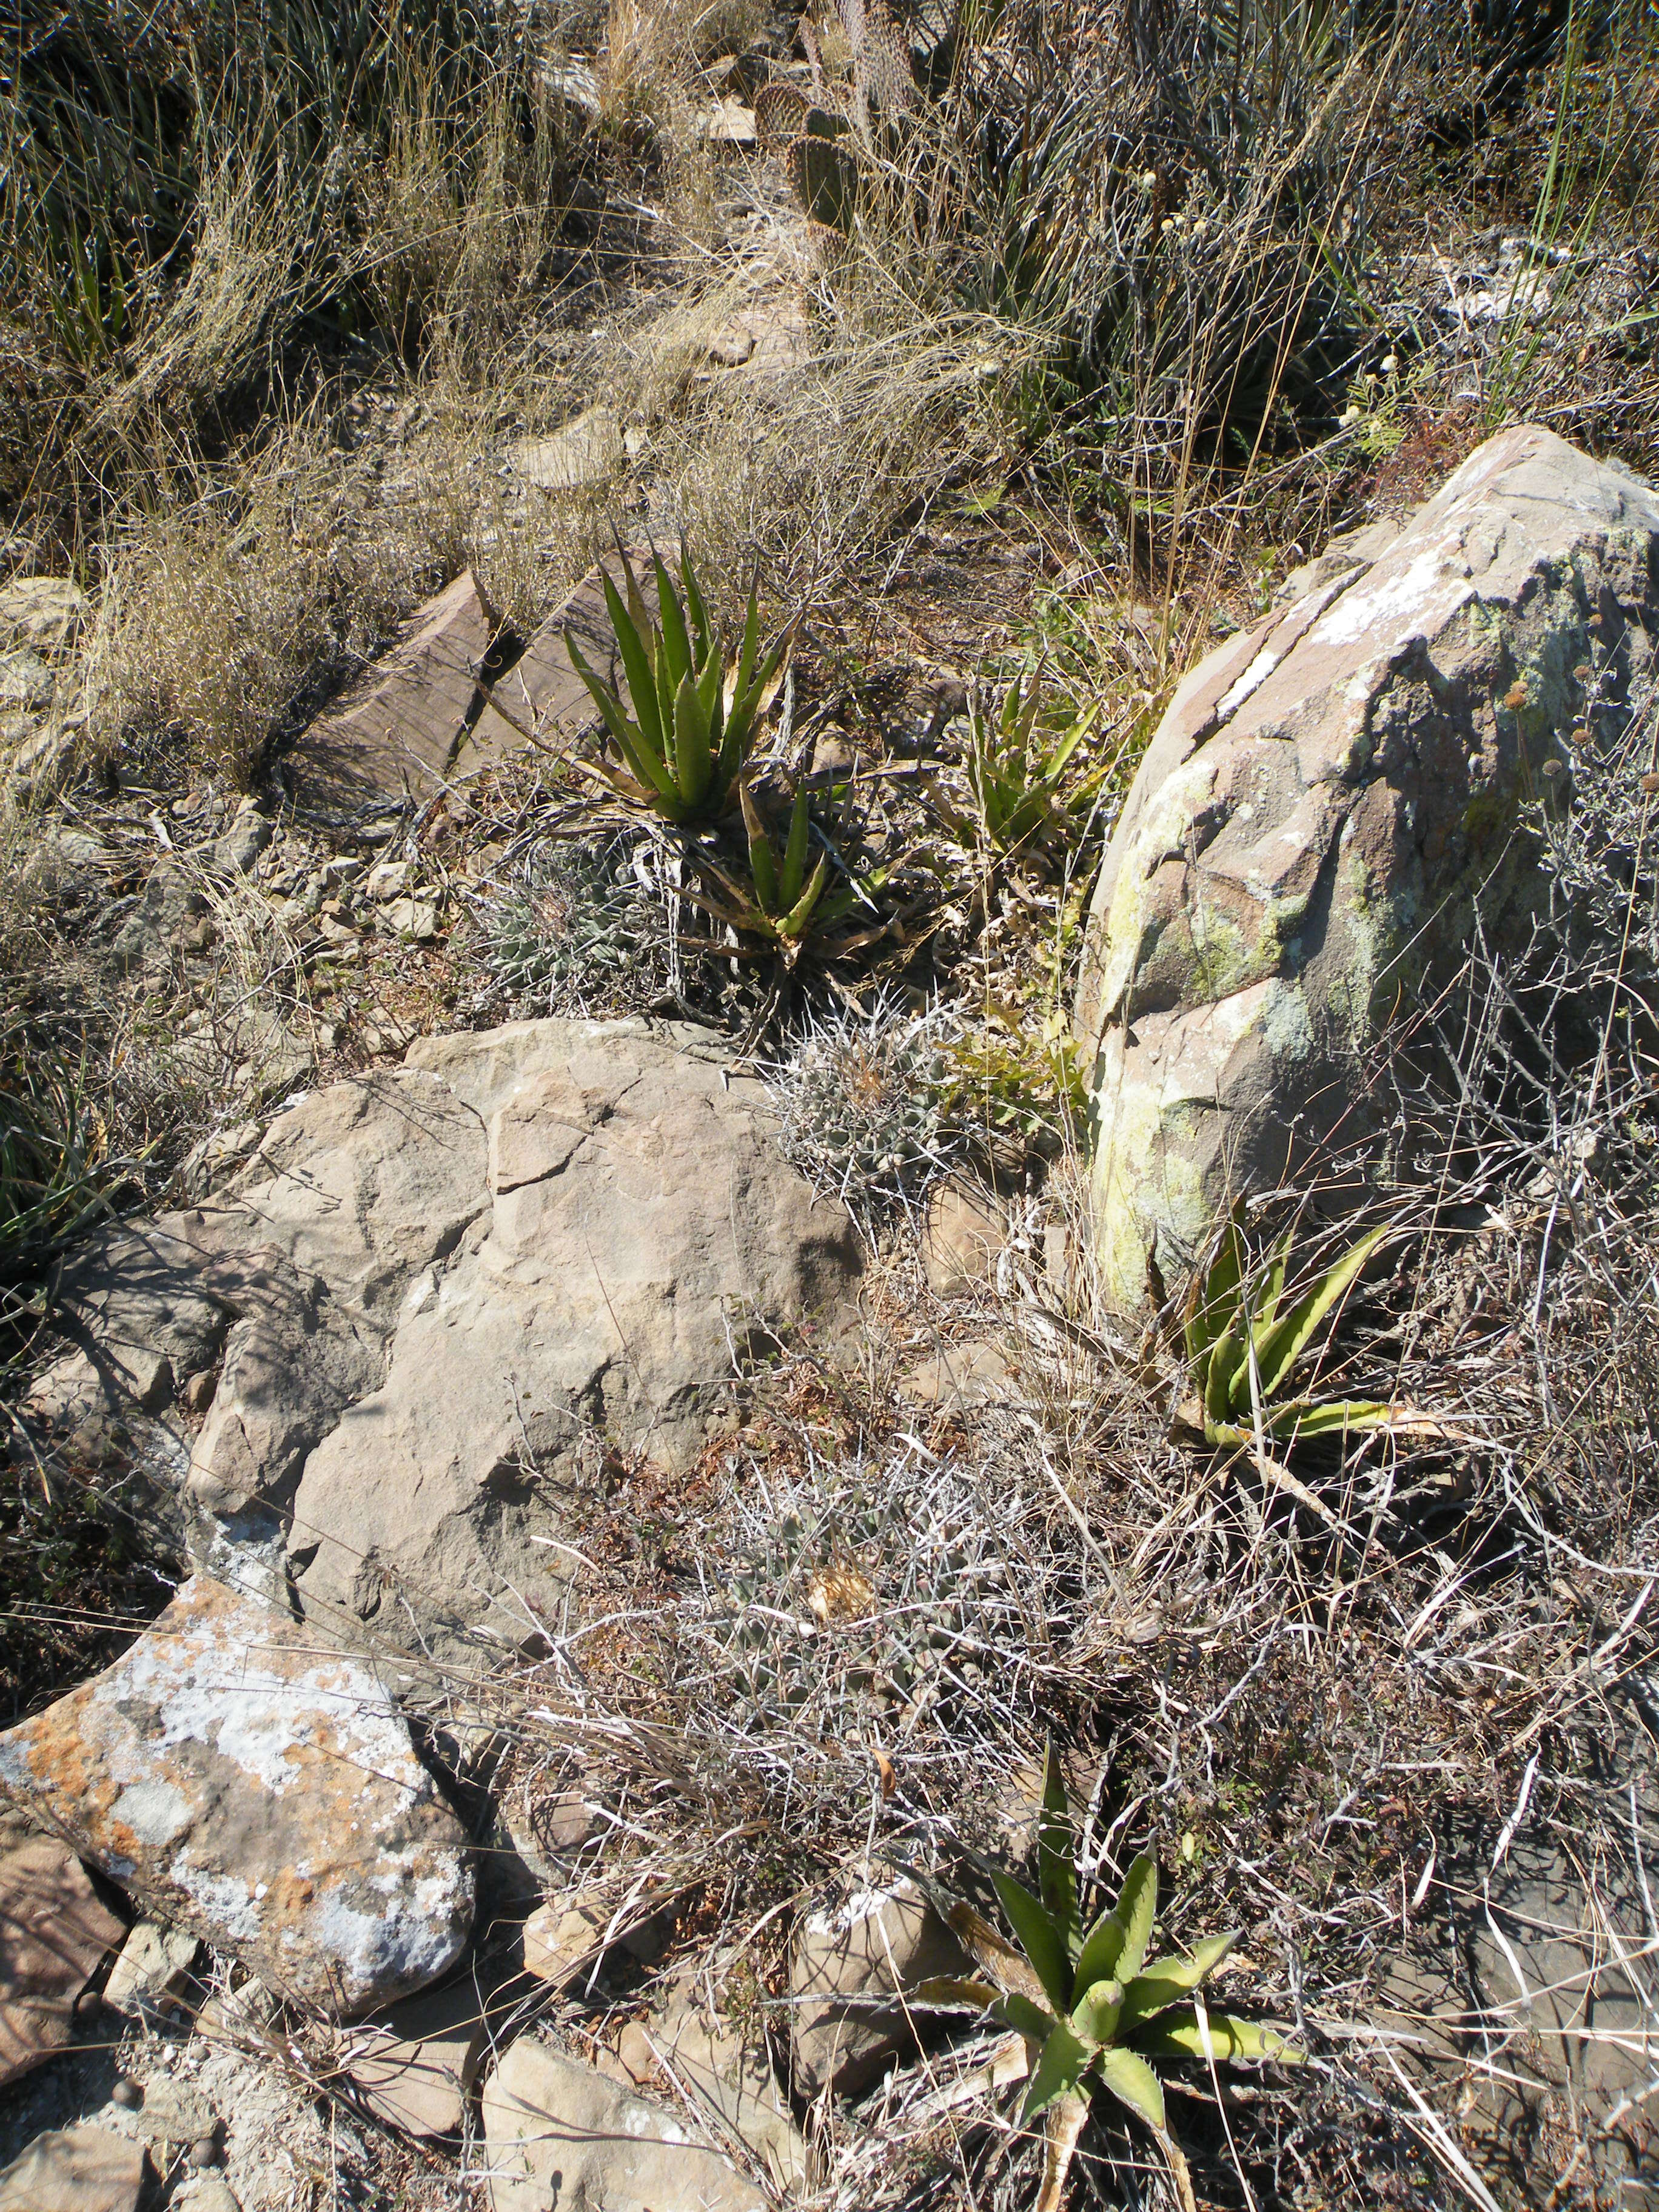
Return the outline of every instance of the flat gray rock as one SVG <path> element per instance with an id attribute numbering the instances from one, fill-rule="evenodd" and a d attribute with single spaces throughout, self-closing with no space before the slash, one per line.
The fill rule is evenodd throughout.
<path id="1" fill-rule="evenodd" d="M 488 2143 L 490 2212 L 762 2212 L 767 2199 L 716 2153 L 697 2143 L 675 2116 L 590 2068 L 563 2057 L 526 2034 L 514 2045 L 485 2083 L 482 2117 Z"/>

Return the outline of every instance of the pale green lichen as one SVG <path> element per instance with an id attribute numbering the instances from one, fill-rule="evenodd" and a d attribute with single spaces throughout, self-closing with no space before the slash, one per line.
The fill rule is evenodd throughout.
<path id="1" fill-rule="evenodd" d="M 1134 974 L 1141 963 L 1151 920 L 1150 880 L 1164 860 L 1184 854 L 1194 820 L 1210 799 L 1215 766 L 1200 751 L 1175 770 L 1148 803 L 1122 856 L 1105 926 L 1106 955 L 1103 966 L 1100 1003 L 1103 1018 L 1109 1018 L 1119 1010 Z"/>

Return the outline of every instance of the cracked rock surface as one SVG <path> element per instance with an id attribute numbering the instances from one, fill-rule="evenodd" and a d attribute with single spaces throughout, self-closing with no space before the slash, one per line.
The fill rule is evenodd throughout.
<path id="1" fill-rule="evenodd" d="M 611 1454 L 685 1466 L 732 1410 L 738 1372 L 780 1327 L 840 1316 L 860 1266 L 853 1224 L 783 1160 L 762 1089 L 698 1031 L 653 1032 L 642 1024 L 542 1021 L 417 1042 L 403 1067 L 329 1085 L 276 1118 L 248 1165 L 204 1206 L 112 1231 L 79 1259 L 61 1294 L 76 1334 L 107 1367 L 113 1346 L 165 1352 L 174 1388 L 216 1366 L 216 1380 L 183 1480 L 198 1564 L 244 1588 L 276 1590 L 287 1571 L 308 1618 L 441 1658 L 478 1640 L 517 1645 L 565 1601 L 584 1486 Z"/>

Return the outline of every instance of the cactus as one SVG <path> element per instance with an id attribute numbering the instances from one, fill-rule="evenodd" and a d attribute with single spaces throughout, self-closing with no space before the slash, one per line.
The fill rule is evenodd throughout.
<path id="1" fill-rule="evenodd" d="M 818 110 L 807 115 L 805 130 L 787 148 L 786 159 L 792 185 L 811 222 L 849 236 L 857 206 L 858 172 L 850 153 L 838 143 L 835 132 L 822 126 L 838 121 Z"/>
<path id="2" fill-rule="evenodd" d="M 782 79 L 774 79 L 758 88 L 754 104 L 757 133 L 763 145 L 772 149 L 784 149 L 805 130 L 811 104 L 797 87 Z"/>
<path id="3" fill-rule="evenodd" d="M 765 1071 L 768 1085 L 781 1112 L 785 1153 L 810 1179 L 871 1215 L 905 1204 L 930 1176 L 940 1170 L 959 1148 L 943 1103 L 950 1071 L 933 1015 L 909 1016 L 896 1003 L 882 999 L 868 1014 L 848 1012 L 820 1020 L 807 1032 L 787 1062 Z"/>

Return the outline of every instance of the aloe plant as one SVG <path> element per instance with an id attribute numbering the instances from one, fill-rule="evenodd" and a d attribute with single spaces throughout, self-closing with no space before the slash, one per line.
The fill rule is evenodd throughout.
<path id="1" fill-rule="evenodd" d="M 707 607 L 688 554 L 682 552 L 679 589 L 659 556 L 652 556 L 659 618 L 653 621 L 627 556 L 622 556 L 627 601 L 605 570 L 600 574 L 624 672 L 628 701 L 590 668 L 574 635 L 565 633 L 571 662 L 586 684 L 625 764 L 626 773 L 599 771 L 618 794 L 678 823 L 711 820 L 730 811 L 740 772 L 752 750 L 761 718 L 775 694 L 791 635 L 787 630 L 762 655 L 756 592 L 751 587 L 741 645 L 734 662 Z"/>
<path id="2" fill-rule="evenodd" d="M 923 1983 L 915 1994 L 923 2004 L 986 2013 L 1021 2033 L 1032 2057 L 1021 2124 L 1044 2118 L 1048 2151 L 1041 2208 L 1058 2208 L 1067 2168 L 1095 2088 L 1103 2089 L 1157 2133 L 1188 2202 L 1191 2194 L 1181 2154 L 1167 2134 L 1164 2097 L 1153 2059 L 1197 2057 L 1220 2063 L 1256 2058 L 1297 2059 L 1303 2055 L 1272 2027 L 1203 2007 L 1198 1993 L 1237 1941 L 1232 1931 L 1209 1938 L 1188 1953 L 1148 1960 L 1157 1911 L 1158 1873 L 1150 1854 L 1136 1856 L 1115 1900 L 1085 1929 L 1080 1919 L 1076 1840 L 1058 1762 L 1049 1747 L 1038 1826 L 1036 1894 L 999 1868 L 982 1865 L 1018 1945 L 1011 1947 L 964 1901 L 951 1905 L 946 1918 L 988 1979 L 945 1978 Z"/>
<path id="3" fill-rule="evenodd" d="M 749 880 L 745 884 L 705 853 L 697 864 L 720 884 L 720 891 L 696 890 L 690 895 L 713 916 L 742 933 L 769 940 L 792 968 L 802 951 L 860 904 L 860 891 L 849 884 L 828 890 L 830 855 L 823 851 L 808 875 L 807 867 L 810 822 L 808 794 L 804 784 L 798 789 L 792 808 L 788 836 L 780 860 L 745 781 L 740 779 L 738 788 L 748 844 Z M 857 933 L 837 939 L 832 948 L 838 952 L 853 950 L 876 933 Z"/>
<path id="4" fill-rule="evenodd" d="M 1316 1329 L 1350 1288 L 1389 1231 L 1382 1227 L 1362 1237 L 1321 1273 L 1300 1297 L 1286 1305 L 1285 1286 L 1291 1232 L 1281 1238 L 1259 1276 L 1248 1267 L 1238 1208 L 1224 1227 L 1208 1266 L 1194 1277 L 1183 1317 L 1184 1348 L 1197 1399 L 1183 1413 L 1216 1445 L 1247 1445 L 1255 1441 L 1258 1409 L 1262 1433 L 1282 1441 L 1388 1425 L 1397 1410 L 1387 1403 L 1358 1400 L 1316 1401 L 1279 1395 Z"/>
<path id="5" fill-rule="evenodd" d="M 1064 773 L 1092 726 L 1092 717 L 1083 714 L 1056 735 L 1040 720 L 1045 703 L 1040 673 L 1024 683 L 1009 682 L 994 716 L 977 690 L 969 701 L 966 769 L 975 811 L 963 826 L 973 829 L 993 852 L 1006 854 L 1030 848 L 1060 824 L 1066 810 L 1060 791 Z"/>

